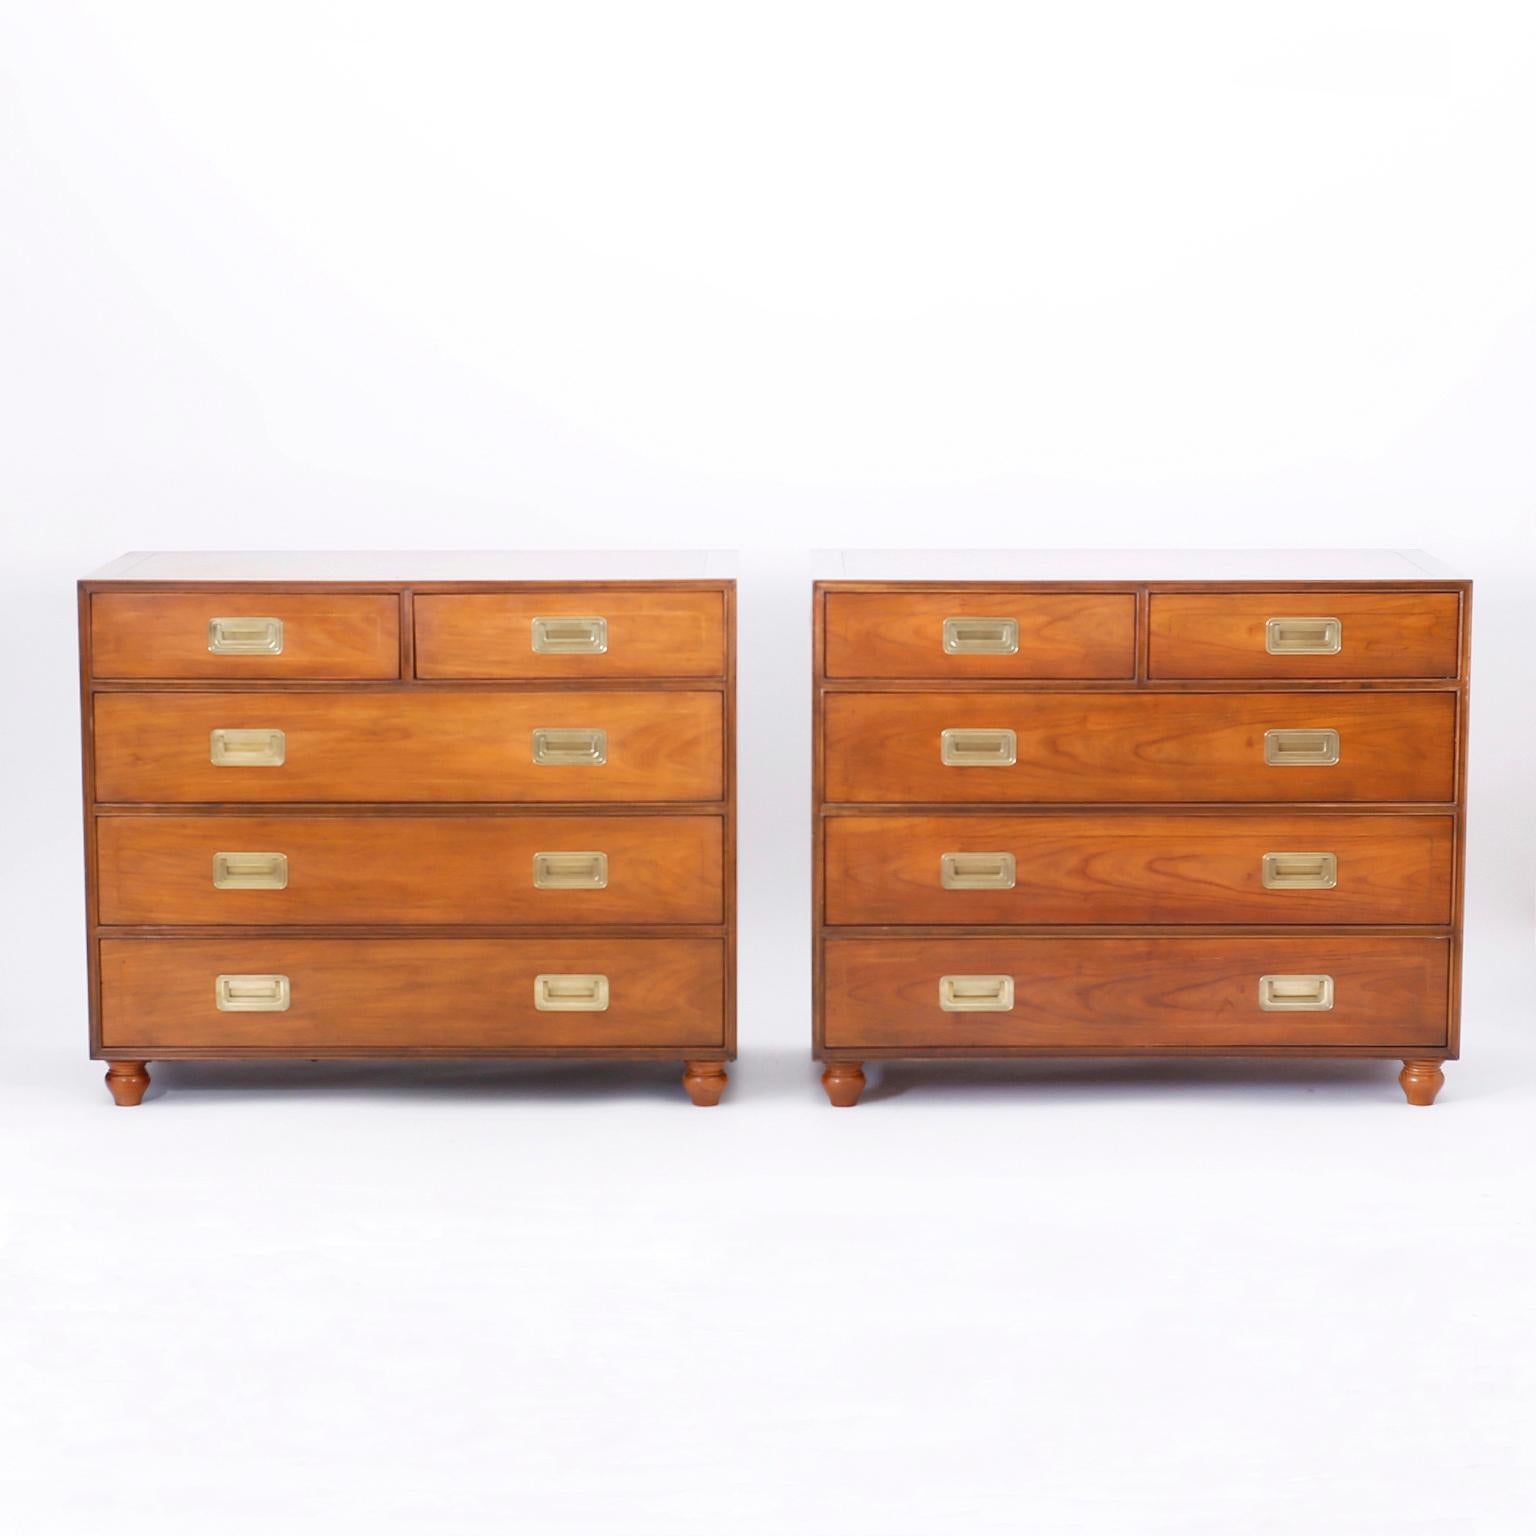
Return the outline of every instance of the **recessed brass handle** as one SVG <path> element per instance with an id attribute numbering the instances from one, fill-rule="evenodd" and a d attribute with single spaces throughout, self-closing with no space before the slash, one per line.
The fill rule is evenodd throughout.
<path id="1" fill-rule="evenodd" d="M 945 618 L 943 625 L 943 649 L 948 655 L 967 655 L 1017 654 L 1019 648 L 1019 627 L 1017 619 L 962 616 Z"/>
<path id="2" fill-rule="evenodd" d="M 606 618 L 598 616 L 550 616 L 533 618 L 531 622 L 532 651 L 543 654 L 601 654 L 608 650 L 608 632 Z"/>
<path id="3" fill-rule="evenodd" d="M 216 617 L 208 621 L 208 649 L 211 653 L 225 655 L 273 655 L 282 653 L 284 646 L 284 625 L 281 619 L 266 617 Z"/>
<path id="4" fill-rule="evenodd" d="M 1010 728 L 997 729 L 946 729 L 941 732 L 941 760 L 944 765 L 967 767 L 1010 766 L 1017 762 L 1016 733 Z"/>
<path id="5" fill-rule="evenodd" d="M 1334 1005 L 1334 986 L 1332 976 L 1324 974 L 1309 975 L 1264 975 L 1259 978 L 1259 1007 L 1265 1011 L 1329 1011 Z"/>
<path id="6" fill-rule="evenodd" d="M 1337 886 L 1337 856 L 1330 852 L 1270 852 L 1261 856 L 1261 882 L 1266 889 L 1331 889 Z"/>
<path id="7" fill-rule="evenodd" d="M 1331 617 L 1271 618 L 1266 623 L 1266 651 L 1275 655 L 1338 654 L 1342 646 L 1342 625 L 1339 619 Z"/>
<path id="8" fill-rule="evenodd" d="M 288 1011 L 291 1001 L 291 990 L 288 976 L 283 974 L 217 975 L 215 983 L 215 1000 L 218 1011 L 253 1012 Z"/>
<path id="9" fill-rule="evenodd" d="M 944 889 L 967 890 L 1013 889 L 1016 884 L 1016 856 L 1009 852 L 982 852 L 978 853 L 944 853 L 941 858 L 941 884 Z"/>
<path id="10" fill-rule="evenodd" d="M 1263 740 L 1266 764 L 1277 766 L 1332 766 L 1340 762 L 1340 738 L 1337 729 L 1288 729 L 1267 731 Z"/>
<path id="11" fill-rule="evenodd" d="M 939 979 L 939 998 L 941 1010 L 951 1012 L 1011 1011 L 1014 1006 L 1014 982 L 1011 975 L 946 975 Z"/>
<path id="12" fill-rule="evenodd" d="M 288 857 L 281 852 L 218 852 L 213 856 L 212 879 L 214 887 L 221 890 L 284 889 L 288 883 Z"/>
<path id="13" fill-rule="evenodd" d="M 240 729 L 218 728 L 210 732 L 210 761 L 215 766 L 252 767 L 281 766 L 286 760 L 286 739 L 284 731 L 277 729 Z"/>
<path id="14" fill-rule="evenodd" d="M 540 852 L 533 855 L 533 886 L 539 889 L 603 889 L 608 885 L 608 856 L 602 852 Z"/>
<path id="15" fill-rule="evenodd" d="M 602 974 L 539 974 L 534 979 L 534 1006 L 540 1011 L 606 1011 L 609 1005 L 609 978 Z"/>
<path id="16" fill-rule="evenodd" d="M 606 764 L 607 758 L 607 732 L 600 729 L 540 728 L 532 731 L 532 762 L 537 765 L 554 766 L 593 766 Z"/>

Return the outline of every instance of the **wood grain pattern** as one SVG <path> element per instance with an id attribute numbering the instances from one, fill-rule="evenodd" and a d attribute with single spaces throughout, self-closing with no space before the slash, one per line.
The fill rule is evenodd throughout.
<path id="1" fill-rule="evenodd" d="M 98 921 L 110 925 L 456 924 L 718 924 L 724 921 L 723 820 L 719 815 L 367 816 L 204 815 L 186 816 L 102 816 L 98 831 Z M 215 852 L 282 852 L 288 857 L 288 885 L 278 890 L 214 889 L 210 870 Z M 598 890 L 535 889 L 533 856 L 552 851 L 606 852 L 609 884 Z"/>
<path id="2" fill-rule="evenodd" d="M 884 815 L 825 819 L 825 921 L 839 925 L 1237 924 L 1446 924 L 1450 922 L 1455 825 L 1452 816 L 1095 814 L 1087 811 L 1068 815 Z M 1260 874 L 1264 854 L 1284 851 L 1334 852 L 1338 859 L 1338 884 L 1332 889 L 1265 889 Z M 1012 852 L 1017 863 L 1015 888 L 995 890 L 944 889 L 940 881 L 940 859 L 950 852 Z"/>
<path id="3" fill-rule="evenodd" d="M 724 611 L 720 592 L 555 589 L 550 591 L 419 595 L 414 604 L 417 677 L 431 679 L 517 678 L 522 679 L 693 678 L 722 676 L 725 662 Z M 532 620 L 557 615 L 600 616 L 607 620 L 607 651 L 593 654 L 543 654 L 532 651 Z"/>
<path id="4" fill-rule="evenodd" d="M 1460 600 L 1456 592 L 1316 592 L 1272 593 L 1154 593 L 1150 600 L 1149 674 L 1154 678 L 1308 679 L 1447 678 L 1456 676 L 1459 646 Z M 1334 617 L 1342 622 L 1342 649 L 1331 655 L 1270 655 L 1266 649 L 1267 620 L 1284 617 Z"/>
<path id="5" fill-rule="evenodd" d="M 912 592 L 892 595 L 835 593 L 826 598 L 826 675 L 851 678 L 1128 679 L 1134 675 L 1135 600 L 1130 594 L 1074 593 L 1053 594 Z M 1009 655 L 949 655 L 942 645 L 944 620 L 960 616 L 1015 618 L 1019 626 L 1019 651 Z"/>
<path id="6" fill-rule="evenodd" d="M 1297 938 L 1067 938 L 831 939 L 826 943 L 826 1045 L 833 1048 L 944 1046 L 958 1052 L 996 1047 L 1081 1048 L 1085 1053 L 1161 1047 L 1355 1046 L 1443 1048 L 1447 1041 L 1447 989 L 1450 941 L 1442 938 Z M 938 979 L 945 974 L 1013 976 L 1016 1002 L 1011 1012 L 950 1013 L 939 1008 Z M 1260 976 L 1292 973 L 1333 975 L 1334 1007 L 1326 1012 L 1264 1012 L 1258 1005 Z"/>
<path id="7" fill-rule="evenodd" d="M 722 1047 L 724 1036 L 724 945 L 719 939 L 327 939 L 275 937 L 256 939 L 102 939 L 102 1047 L 152 1057 L 159 1048 L 193 1048 L 214 1056 L 222 1049 L 259 1048 L 302 1055 L 306 1048 L 473 1050 L 611 1046 Z M 610 1006 L 604 1012 L 543 1012 L 534 1007 L 534 977 L 541 973 L 604 973 L 610 980 Z M 283 973 L 290 977 L 291 1005 L 286 1012 L 218 1012 L 214 1003 L 217 975 Z"/>
<path id="8" fill-rule="evenodd" d="M 105 802 L 177 803 L 326 802 L 679 802 L 720 800 L 724 791 L 724 718 L 721 692 L 496 692 L 423 689 L 382 692 L 98 693 L 94 701 L 96 799 Z M 209 762 L 209 734 L 220 728 L 282 729 L 287 735 L 286 762 L 280 767 L 216 767 Z M 531 762 L 531 732 L 544 727 L 602 728 L 608 732 L 608 762 L 602 766 L 538 766 Z"/>
<path id="9" fill-rule="evenodd" d="M 394 595 L 343 593 L 330 594 L 256 593 L 234 588 L 195 593 L 97 592 L 90 600 L 90 646 L 94 676 L 109 679 L 385 679 L 399 677 L 399 598 Z M 275 617 L 284 623 L 283 651 L 274 655 L 215 655 L 208 650 L 208 624 L 213 617 Z"/>
<path id="10" fill-rule="evenodd" d="M 1455 796 L 1456 697 L 1451 693 L 993 693 L 981 694 L 828 692 L 824 702 L 825 791 L 828 802 L 1000 803 L 1289 802 L 1449 803 Z M 1012 767 L 952 768 L 940 760 L 940 734 L 946 728 L 1005 728 L 1016 730 L 1018 760 Z M 1264 760 L 1264 734 L 1271 729 L 1326 727 L 1341 733 L 1341 762 L 1329 767 L 1270 766 Z"/>

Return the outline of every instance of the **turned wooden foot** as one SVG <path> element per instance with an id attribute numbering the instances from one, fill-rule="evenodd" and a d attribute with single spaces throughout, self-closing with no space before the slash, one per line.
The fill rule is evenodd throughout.
<path id="1" fill-rule="evenodd" d="M 866 1078 L 860 1062 L 832 1062 L 827 1064 L 822 1075 L 822 1083 L 832 1105 L 836 1107 L 851 1107 L 855 1105 L 866 1085 Z"/>
<path id="2" fill-rule="evenodd" d="M 728 1076 L 724 1062 L 717 1061 L 686 1061 L 684 1065 L 683 1084 L 694 1105 L 704 1107 L 717 1105 L 728 1082 Z"/>
<path id="3" fill-rule="evenodd" d="M 105 1078 L 106 1084 L 117 1106 L 131 1107 L 139 1106 L 150 1083 L 146 1061 L 115 1061 L 109 1064 Z"/>
<path id="4" fill-rule="evenodd" d="M 1437 1095 L 1445 1080 L 1441 1064 L 1438 1060 L 1406 1060 L 1399 1077 L 1400 1084 L 1410 1105 L 1426 1107 L 1434 1104 Z"/>

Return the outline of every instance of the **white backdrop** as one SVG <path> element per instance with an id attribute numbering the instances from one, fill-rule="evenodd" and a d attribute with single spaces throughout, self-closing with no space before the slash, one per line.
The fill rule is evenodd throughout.
<path id="1" fill-rule="evenodd" d="M 4 514 L 5 1080 L 1 1085 L 0 1484 L 26 1532 L 498 1529 L 599 1532 L 1526 1531 L 1536 1311 L 1536 1050 L 1530 1037 L 1536 424 L 1536 18 L 1526 4 L 580 6 L 84 4 L 12 0 L 0 9 L 0 504 Z M 1424 546 L 1476 579 L 1466 1052 L 1433 1113 L 1407 1112 L 1383 1065 L 904 1072 L 847 1116 L 825 1110 L 808 1065 L 808 547 L 833 546 Z M 592 1070 L 167 1069 L 142 1112 L 117 1115 L 85 1059 L 73 579 L 125 548 L 740 547 L 743 1059 L 722 1109 L 698 1115 L 669 1078 Z"/>

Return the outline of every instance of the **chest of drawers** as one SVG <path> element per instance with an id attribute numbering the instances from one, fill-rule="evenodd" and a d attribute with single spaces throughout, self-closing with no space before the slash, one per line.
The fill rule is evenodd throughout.
<path id="1" fill-rule="evenodd" d="M 141 1102 L 151 1059 L 544 1056 L 680 1060 L 693 1103 L 717 1103 L 735 1047 L 734 581 L 708 575 L 718 556 L 130 555 L 79 584 L 91 1042 L 117 1104 Z"/>
<path id="2" fill-rule="evenodd" d="M 1427 557 L 1397 554 L 1119 555 L 1113 578 L 1050 574 L 1104 563 L 1085 556 L 913 554 L 904 565 L 932 575 L 908 580 L 867 575 L 903 561 L 848 555 L 859 575 L 817 583 L 814 595 L 814 1049 L 833 1105 L 857 1103 L 868 1059 L 1064 1056 L 1291 1055 L 1399 1058 L 1408 1102 L 1430 1105 L 1458 1048 L 1470 583 L 1439 576 Z"/>

